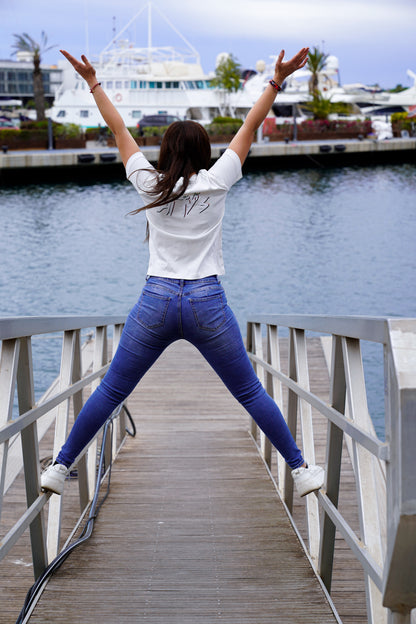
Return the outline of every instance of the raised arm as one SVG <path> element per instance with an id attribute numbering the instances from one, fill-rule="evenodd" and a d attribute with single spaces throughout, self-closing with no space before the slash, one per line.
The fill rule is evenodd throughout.
<path id="1" fill-rule="evenodd" d="M 122 118 L 98 82 L 96 75 L 96 71 L 83 54 L 81 57 L 81 62 L 62 49 L 61 52 L 73 66 L 74 68 L 87 83 L 104 120 L 114 135 L 124 166 L 132 154 L 140 150 L 137 144 L 126 127 Z"/>
<path id="2" fill-rule="evenodd" d="M 242 165 L 244 163 L 254 138 L 254 134 L 263 122 L 267 115 L 284 80 L 295 71 L 305 66 L 307 59 L 309 48 L 303 48 L 289 61 L 283 63 L 284 54 L 284 50 L 281 51 L 277 60 L 273 80 L 276 86 L 269 83 L 260 97 L 249 112 L 243 124 L 231 142 L 229 148 L 236 152 L 239 157 Z"/>

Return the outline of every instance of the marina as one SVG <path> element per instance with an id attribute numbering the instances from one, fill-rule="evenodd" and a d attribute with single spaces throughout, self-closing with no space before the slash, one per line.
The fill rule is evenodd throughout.
<path id="1" fill-rule="evenodd" d="M 40 473 L 51 465 L 85 403 L 107 371 L 116 352 L 127 317 L 149 272 L 145 212 L 138 211 L 142 201 L 129 181 L 112 137 L 107 133 L 91 93 L 101 84 L 152 165 L 157 164 L 164 130 L 174 119 L 191 119 L 207 127 L 213 164 L 226 150 L 230 138 L 265 88 L 274 76 L 275 57 L 254 62 L 255 70 L 239 68 L 234 89 L 217 81 L 217 70 L 234 56 L 225 52 L 216 56 L 216 71 L 204 72 L 199 52 L 153 2 L 147 2 L 119 32 L 113 16 L 113 37 L 100 53 L 90 55 L 86 22 L 86 51 L 98 73 L 86 84 L 65 60 L 47 68 L 44 81 L 50 109 L 38 135 L 17 93 L 29 93 L 31 53 L 20 48 L 16 61 L 0 61 L 0 104 L 7 101 L 0 144 L 0 266 L 0 438 L 0 624 L 109 624 L 147 621 L 156 624 L 416 624 L 416 483 L 411 467 L 414 463 L 416 390 L 415 210 L 416 166 L 416 73 L 406 70 L 414 85 L 387 91 L 377 85 L 341 84 L 339 58 L 310 48 L 316 59 L 273 88 L 280 92 L 257 134 L 243 168 L 244 176 L 229 190 L 221 230 L 226 274 L 219 277 L 242 334 L 247 355 L 264 389 L 278 405 L 306 461 L 325 467 L 324 486 L 301 499 L 297 494 L 291 469 L 193 345 L 180 339 L 169 345 L 124 403 L 119 405 L 69 468 L 62 497 L 41 489 Z M 154 21 L 161 20 L 167 45 L 155 45 Z M 22 44 L 34 41 L 26 34 L 13 36 Z M 323 118 L 313 106 L 327 107 Z M 173 32 L 182 47 L 171 45 Z M 147 25 L 147 41 L 138 31 Z M 182 211 L 174 213 L 182 229 Z"/>

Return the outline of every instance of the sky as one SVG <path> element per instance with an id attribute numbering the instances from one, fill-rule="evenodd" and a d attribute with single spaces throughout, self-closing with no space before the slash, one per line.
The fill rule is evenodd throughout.
<path id="1" fill-rule="evenodd" d="M 157 0 L 153 5 L 153 45 L 170 45 L 184 47 L 183 41 L 160 17 L 158 9 L 200 54 L 202 67 L 206 73 L 214 70 L 217 54 L 224 52 L 232 53 L 244 68 L 254 68 L 259 58 L 268 62 L 284 48 L 288 59 L 303 46 L 316 47 L 338 58 L 341 84 L 359 83 L 391 88 L 397 85 L 412 86 L 414 80 L 406 74 L 408 69 L 416 73 L 416 49 L 415 44 L 416 0 L 174 0 Z M 66 49 L 76 56 L 88 52 L 92 59 L 99 54 L 119 31 L 148 3 L 144 0 L 58 0 L 0 0 L 0 59 L 12 58 L 14 33 L 26 33 L 39 41 L 43 30 L 47 35 L 49 44 L 57 46 L 43 56 L 43 63 L 52 64 L 58 62 L 60 48 Z M 139 17 L 123 34 L 141 46 L 147 45 L 147 11 L 143 11 Z"/>

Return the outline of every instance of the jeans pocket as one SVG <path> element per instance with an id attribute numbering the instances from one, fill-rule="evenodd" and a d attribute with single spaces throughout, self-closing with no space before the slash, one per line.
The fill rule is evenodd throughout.
<path id="1" fill-rule="evenodd" d="M 222 294 L 218 294 L 205 297 L 190 299 L 189 300 L 196 324 L 199 328 L 208 331 L 214 331 L 220 328 L 226 321 L 225 307 Z"/>
<path id="2" fill-rule="evenodd" d="M 150 329 L 161 328 L 164 324 L 168 309 L 169 303 L 171 301 L 171 297 L 156 294 L 143 291 L 138 302 L 137 319 L 142 325 Z"/>

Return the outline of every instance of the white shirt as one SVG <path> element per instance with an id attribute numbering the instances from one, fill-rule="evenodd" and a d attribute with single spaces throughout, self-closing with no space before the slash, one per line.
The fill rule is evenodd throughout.
<path id="1" fill-rule="evenodd" d="M 242 176 L 240 159 L 234 151 L 227 149 L 208 171 L 204 169 L 193 175 L 183 196 L 177 200 L 160 207 L 148 209 L 146 214 L 149 225 L 149 258 L 148 275 L 181 279 L 196 279 L 212 275 L 224 275 L 224 267 L 222 251 L 222 220 L 224 215 L 226 194 L 234 183 L 238 181 Z M 140 150 L 131 156 L 126 165 L 126 175 L 141 196 L 146 204 L 154 200 L 156 196 L 146 193 L 154 183 L 156 172 Z M 174 190 L 180 187 L 182 180 L 180 178 Z"/>

